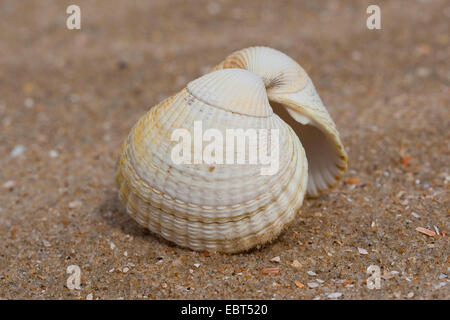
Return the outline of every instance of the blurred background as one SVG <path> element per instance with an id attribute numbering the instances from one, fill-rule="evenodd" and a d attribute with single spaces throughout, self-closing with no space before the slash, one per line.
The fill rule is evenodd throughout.
<path id="1" fill-rule="evenodd" d="M 289 1 L 179 0 L 125 1 L 24 1 L 2 0 L 0 6 L 0 225 L 0 298 L 226 298 L 325 299 L 335 291 L 342 298 L 429 298 L 448 299 L 447 277 L 449 264 L 448 228 L 449 216 L 449 109 L 450 57 L 449 53 L 450 7 L 447 0 L 336 1 Z M 339 130 L 350 159 L 346 180 L 332 193 L 313 200 L 306 200 L 298 218 L 275 243 L 247 254 L 206 256 L 173 246 L 139 227 L 126 214 L 118 202 L 114 176 L 114 167 L 121 143 L 135 122 L 151 107 L 206 72 L 233 51 L 255 45 L 270 46 L 288 54 L 308 72 Z M 367 290 L 366 285 L 366 267 L 376 264 L 386 273 L 382 290 Z M 66 267 L 73 263 L 82 269 L 82 290 L 69 290 L 66 286 Z M 368 4 L 378 4 L 381 9 L 381 30 L 369 30 L 366 25 Z M 71 3 L 81 7 L 81 30 L 68 30 L 66 9 Z M 269 259 L 281 255 L 280 274 L 272 276 L 261 275 L 261 268 L 271 266 Z M 312 279 L 307 271 L 314 271 L 323 282 L 314 290 L 306 285 Z M 415 227 L 425 227 L 436 234 L 429 236 L 416 232 Z M 295 271 L 289 264 L 294 260 L 300 261 L 304 268 Z M 191 268 L 201 262 L 202 268 Z M 365 248 L 367 255 L 356 248 Z M 301 288 L 294 281 L 306 284 Z"/>

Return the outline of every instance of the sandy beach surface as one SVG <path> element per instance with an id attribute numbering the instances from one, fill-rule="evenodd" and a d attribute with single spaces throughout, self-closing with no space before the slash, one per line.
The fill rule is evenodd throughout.
<path id="1" fill-rule="evenodd" d="M 366 25 L 368 1 L 78 1 L 23 1 L 3 0 L 0 8 L 0 299 L 402 299 L 449 299 L 449 252 L 450 120 L 449 95 L 450 73 L 449 32 L 450 8 L 447 1 L 375 1 L 381 8 L 382 30 L 369 30 Z M 114 169 L 121 144 L 135 122 L 152 106 L 183 88 L 187 82 L 202 75 L 231 52 L 252 45 L 266 45 L 283 51 L 299 62 L 311 77 L 336 123 L 349 156 L 349 168 L 343 181 L 331 192 L 316 199 L 306 199 L 294 222 L 273 243 L 246 253 L 232 255 L 195 252 L 180 248 L 152 234 L 129 218 L 119 201 L 114 176 Z M 81 7 L 81 30 L 68 30 L 66 8 L 74 3 Z M 382 275 L 379 289 L 369 289 L 367 269 L 370 265 L 379 266 Z M 81 288 L 69 290 L 67 268 L 72 265 L 80 267 Z M 279 268 L 275 274 L 263 274 L 263 268 Z"/>

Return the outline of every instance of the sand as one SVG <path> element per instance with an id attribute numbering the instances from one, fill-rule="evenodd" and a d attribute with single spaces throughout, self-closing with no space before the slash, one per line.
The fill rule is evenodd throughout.
<path id="1" fill-rule="evenodd" d="M 367 1 L 116 1 L 10 1 L 0 3 L 0 299 L 243 299 L 449 299 L 449 190 L 450 176 L 449 39 L 450 8 L 447 1 L 377 1 L 382 11 L 382 30 L 367 30 Z M 296 219 L 276 241 L 260 249 L 236 255 L 204 254 L 177 247 L 143 229 L 128 216 L 118 200 L 114 176 L 114 168 L 121 143 L 139 117 L 159 101 L 183 88 L 187 82 L 200 76 L 231 52 L 251 45 L 267 45 L 283 51 L 299 62 L 310 75 L 336 123 L 349 156 L 349 168 L 344 181 L 332 192 L 317 199 L 306 199 Z M 80 5 L 82 14 L 81 30 L 67 30 L 65 7 L 75 2 Z M 367 267 L 377 265 L 383 275 L 379 289 L 367 288 Z M 77 265 L 81 272 L 81 289 L 69 290 L 67 267 Z M 280 268 L 278 273 L 263 274 L 263 268 Z M 415 230 L 419 227 L 434 231 L 430 236 Z M 277 255 L 280 261 L 270 262 Z"/>

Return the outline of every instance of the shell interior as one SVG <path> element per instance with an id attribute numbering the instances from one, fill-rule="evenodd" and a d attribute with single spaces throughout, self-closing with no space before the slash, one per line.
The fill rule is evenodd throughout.
<path id="1" fill-rule="evenodd" d="M 305 150 L 309 164 L 309 174 L 307 195 L 312 196 L 317 196 L 335 186 L 344 175 L 347 165 L 347 155 L 340 139 L 339 134 L 334 123 L 316 91 L 312 81 L 300 65 L 284 53 L 268 47 L 251 47 L 233 53 L 213 69 L 217 70 L 227 68 L 241 68 L 249 70 L 262 78 L 266 87 L 269 101 L 274 111 L 291 126 L 299 137 Z"/>

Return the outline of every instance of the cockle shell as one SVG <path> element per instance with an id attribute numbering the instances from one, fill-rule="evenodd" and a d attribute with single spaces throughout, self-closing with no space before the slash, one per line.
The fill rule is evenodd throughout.
<path id="1" fill-rule="evenodd" d="M 306 152 L 309 168 L 307 194 L 312 197 L 317 196 L 334 187 L 343 176 L 347 166 L 347 155 L 341 141 L 335 125 L 316 91 L 312 81 L 300 65 L 288 56 L 277 50 L 266 47 L 251 47 L 232 53 L 212 70 L 231 68 L 241 68 L 251 71 L 263 79 L 271 106 L 280 117 L 291 126 L 299 137 Z"/>
<path id="2" fill-rule="evenodd" d="M 337 161 L 340 168 L 344 166 L 335 155 L 340 144 L 339 136 L 332 138 L 333 131 L 337 135 L 334 124 L 322 105 L 297 104 L 300 91 L 309 86 L 296 62 L 290 65 L 278 57 L 269 61 L 275 70 L 278 62 L 279 72 L 285 77 L 277 77 L 275 73 L 260 74 L 247 65 L 240 65 L 233 68 L 225 61 L 216 70 L 191 82 L 178 93 L 155 106 L 137 122 L 124 142 L 117 165 L 116 176 L 119 187 L 119 196 L 127 211 L 137 222 L 164 238 L 181 246 L 200 251 L 235 253 L 246 250 L 273 240 L 293 220 L 301 205 L 308 185 L 308 166 L 316 166 L 320 177 L 320 170 L 326 170 L 326 180 L 322 184 L 318 182 L 310 192 L 322 190 L 335 172 L 327 166 Z M 179 164 L 172 160 L 173 147 L 178 143 L 171 139 L 174 130 L 182 128 L 192 132 L 198 120 L 202 122 L 203 130 L 214 129 L 224 132 L 230 128 L 279 130 L 279 166 L 274 175 L 261 175 L 262 164 L 208 164 L 204 162 L 189 164 Z M 300 137 L 277 113 L 285 109 L 297 120 L 316 129 L 324 138 L 314 131 L 300 130 Z M 273 151 L 274 145 L 268 137 L 257 147 L 266 146 Z M 303 139 L 307 139 L 311 159 L 307 159 L 308 154 L 302 146 Z M 265 64 L 261 57 L 252 61 L 256 66 Z M 314 139 L 319 139 L 321 147 L 314 148 Z M 289 87 L 288 81 L 296 84 L 297 91 Z M 273 108 L 274 101 L 281 104 L 280 110 Z M 314 108 L 320 108 L 319 116 L 313 113 Z M 290 94 L 294 96 L 295 103 L 289 102 Z M 310 163 L 317 159 L 321 163 L 317 165 Z M 342 148 L 339 155 L 346 155 Z M 325 130 L 327 124 L 333 128 Z M 315 153 L 326 152 L 324 156 Z M 327 143 L 325 151 L 322 143 Z M 282 84 L 290 88 L 283 89 Z"/>

